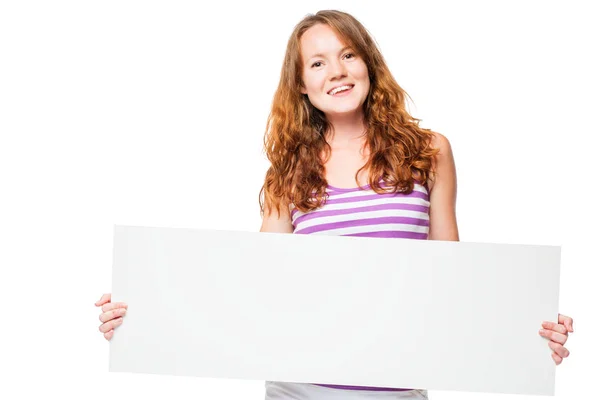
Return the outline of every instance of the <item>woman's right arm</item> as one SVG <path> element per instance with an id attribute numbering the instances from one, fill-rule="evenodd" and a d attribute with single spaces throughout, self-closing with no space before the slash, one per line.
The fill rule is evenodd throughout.
<path id="1" fill-rule="evenodd" d="M 290 213 L 289 209 L 280 209 L 279 216 L 277 211 L 271 209 L 269 213 L 265 208 L 265 213 L 264 213 L 261 227 L 259 232 L 284 233 L 293 233 L 293 227 Z"/>

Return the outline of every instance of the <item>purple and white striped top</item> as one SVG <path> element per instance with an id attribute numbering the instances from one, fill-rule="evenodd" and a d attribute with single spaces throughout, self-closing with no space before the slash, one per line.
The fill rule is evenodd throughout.
<path id="1" fill-rule="evenodd" d="M 413 192 L 409 194 L 395 193 L 377 194 L 367 185 L 360 188 L 343 189 L 327 186 L 327 192 L 329 196 L 322 207 L 307 213 L 303 213 L 291 206 L 291 214 L 294 234 L 317 234 L 370 237 L 427 239 L 429 230 L 429 195 L 427 189 L 415 181 Z"/>
<path id="2" fill-rule="evenodd" d="M 305 213 L 298 210 L 294 207 L 290 206 L 294 234 L 313 234 L 370 237 L 427 239 L 429 231 L 429 193 L 426 187 L 415 181 L 413 193 L 407 194 L 398 192 L 394 193 L 378 194 L 367 185 L 359 188 L 342 189 L 327 185 L 328 197 L 321 208 Z M 340 389 L 382 391 L 406 391 L 411 389 L 317 384 L 322 386 Z"/>

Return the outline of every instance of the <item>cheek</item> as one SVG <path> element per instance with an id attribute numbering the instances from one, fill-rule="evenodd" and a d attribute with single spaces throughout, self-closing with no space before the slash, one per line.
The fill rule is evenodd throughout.
<path id="1" fill-rule="evenodd" d="M 358 62 L 354 71 L 354 75 L 361 80 L 365 80 L 366 78 L 368 81 L 368 69 L 367 65 L 363 62 L 362 61 L 359 65 Z"/>
<path id="2" fill-rule="evenodd" d="M 368 71 L 365 70 L 363 77 L 362 75 L 362 80 L 364 83 L 365 88 L 365 92 L 368 93 L 370 90 L 370 81 Z"/>
<path id="3" fill-rule="evenodd" d="M 368 82 L 369 80 L 369 75 L 368 70 L 365 66 L 362 72 L 362 78 Z"/>
<path id="4" fill-rule="evenodd" d="M 320 90 L 321 85 L 320 80 L 315 77 L 310 77 L 306 82 L 306 86 L 308 91 L 313 93 L 315 94 L 319 92 Z"/>

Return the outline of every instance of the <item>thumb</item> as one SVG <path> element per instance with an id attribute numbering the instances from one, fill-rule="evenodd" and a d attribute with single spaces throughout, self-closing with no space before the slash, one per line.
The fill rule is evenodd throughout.
<path id="1" fill-rule="evenodd" d="M 95 303 L 95 306 L 100 306 L 108 302 L 110 302 L 111 298 L 111 294 L 109 293 L 107 294 L 103 294 L 99 300 Z"/>

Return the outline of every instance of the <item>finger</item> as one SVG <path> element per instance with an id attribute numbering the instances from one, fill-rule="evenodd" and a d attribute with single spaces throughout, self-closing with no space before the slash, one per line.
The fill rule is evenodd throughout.
<path id="1" fill-rule="evenodd" d="M 99 329 L 102 333 L 106 333 L 112 330 L 121 325 L 123 321 L 123 320 L 122 316 L 120 318 L 112 320 L 101 325 L 100 325 Z"/>
<path id="2" fill-rule="evenodd" d="M 104 332 L 104 336 L 106 340 L 110 340 L 113 337 L 114 331 L 115 330 L 111 330 L 109 331 L 105 333 Z"/>
<path id="3" fill-rule="evenodd" d="M 549 342 L 548 343 L 549 347 L 558 355 L 562 358 L 565 358 L 569 356 L 570 352 L 563 346 L 557 343 L 551 341 Z"/>
<path id="4" fill-rule="evenodd" d="M 539 332 L 540 335 L 549 339 L 562 345 L 565 344 L 566 340 L 567 340 L 567 336 L 551 330 L 541 329 Z"/>
<path id="5" fill-rule="evenodd" d="M 542 324 L 542 327 L 568 336 L 568 332 L 567 328 L 563 325 L 548 321 L 544 321 Z"/>
<path id="6" fill-rule="evenodd" d="M 104 323 L 108 321 L 116 318 L 121 317 L 126 315 L 127 309 L 123 308 L 119 308 L 100 314 L 99 317 L 100 321 Z"/>
<path id="7" fill-rule="evenodd" d="M 117 308 L 123 308 L 127 309 L 128 307 L 127 303 L 119 302 L 117 303 L 108 303 L 103 305 L 102 308 L 102 312 L 107 312 L 111 310 L 113 310 Z"/>
<path id="8" fill-rule="evenodd" d="M 557 354 L 554 352 L 552 353 L 552 357 L 554 360 L 556 365 L 557 365 L 561 364 L 563 359 Z"/>
<path id="9" fill-rule="evenodd" d="M 103 294 L 99 300 L 95 303 L 95 306 L 100 306 L 105 303 L 110 302 L 111 298 L 111 294 L 109 293 L 107 294 Z"/>
<path id="10" fill-rule="evenodd" d="M 111 330 L 121 325 L 123 321 L 122 317 L 115 319 L 100 325 L 99 329 L 102 333 L 106 333 Z"/>
<path id="11" fill-rule="evenodd" d="M 573 327 L 573 319 L 570 317 L 559 314 L 558 321 L 561 324 L 565 325 L 565 326 L 569 331 L 570 332 L 574 332 Z"/>

